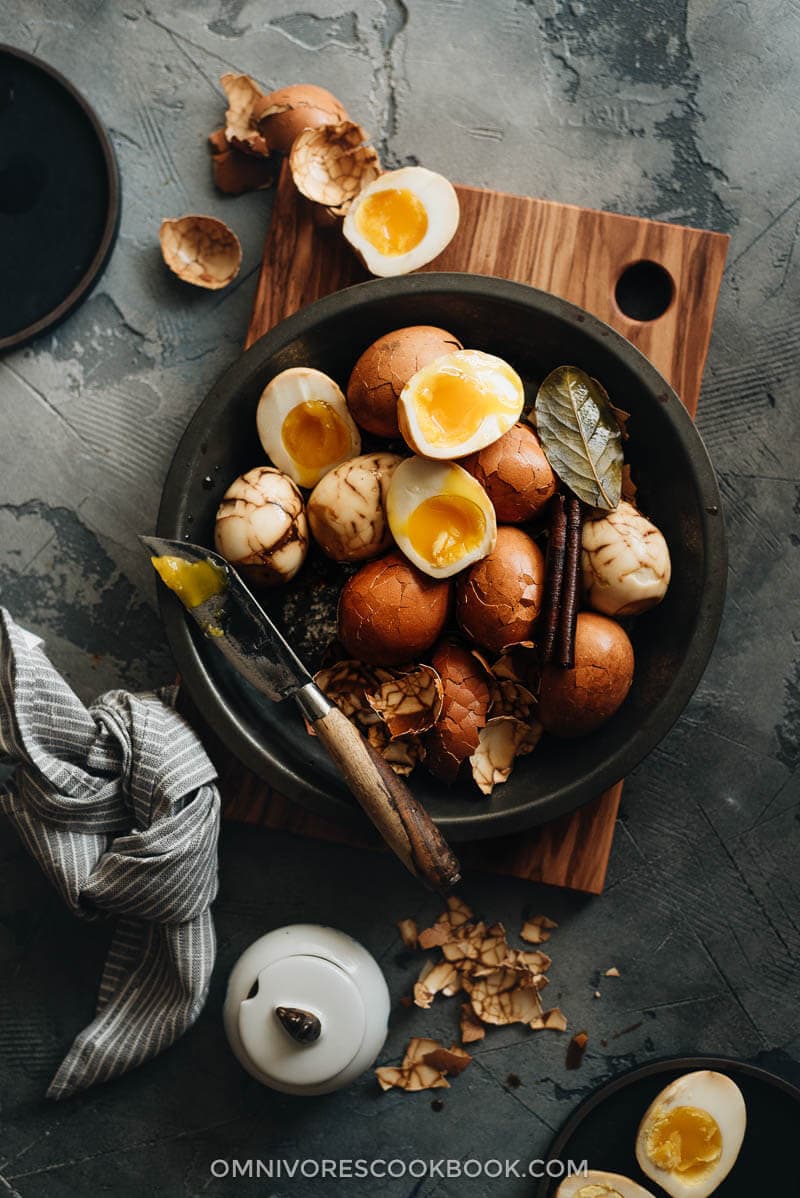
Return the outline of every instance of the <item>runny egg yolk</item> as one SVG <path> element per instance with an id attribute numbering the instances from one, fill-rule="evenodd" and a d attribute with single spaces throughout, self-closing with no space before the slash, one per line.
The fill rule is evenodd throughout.
<path id="1" fill-rule="evenodd" d="M 400 256 L 413 250 L 422 240 L 428 228 L 428 216 L 425 206 L 414 192 L 408 189 L 387 189 L 375 191 L 361 202 L 356 214 L 358 230 L 381 255 L 388 256 Z"/>
<path id="2" fill-rule="evenodd" d="M 281 434 L 285 449 L 298 466 L 314 470 L 331 463 L 335 464 L 346 454 L 349 446 L 347 430 L 343 422 L 331 405 L 321 400 L 309 400 L 296 405 L 289 412 L 282 423 Z"/>
<path id="3" fill-rule="evenodd" d="M 443 369 L 433 375 L 430 381 L 415 388 L 414 403 L 422 436 L 431 445 L 464 443 L 473 437 L 487 416 L 513 412 L 515 417 L 518 411 L 511 397 L 506 398 L 494 391 L 489 382 L 473 377 L 459 369 Z"/>
<path id="4" fill-rule="evenodd" d="M 678 1106 L 656 1117 L 648 1133 L 646 1147 L 648 1155 L 653 1164 L 664 1170 L 678 1173 L 688 1180 L 699 1177 L 721 1158 L 722 1150 L 722 1134 L 716 1121 L 709 1112 L 693 1106 Z"/>
<path id="5" fill-rule="evenodd" d="M 477 504 L 459 495 L 436 495 L 423 500 L 413 511 L 408 520 L 408 537 L 412 547 L 422 558 L 438 568 L 450 565 L 476 548 L 481 542 L 486 530 L 485 516 Z"/>

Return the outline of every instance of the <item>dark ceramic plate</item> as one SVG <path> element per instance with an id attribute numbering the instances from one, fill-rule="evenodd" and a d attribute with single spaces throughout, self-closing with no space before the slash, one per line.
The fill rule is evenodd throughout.
<path id="1" fill-rule="evenodd" d="M 18 346 L 60 321 L 88 294 L 106 264 L 116 236 L 119 217 L 119 178 L 111 141 L 89 104 L 61 74 L 35 57 L 9 46 L 0 45 L 0 261 L 3 279 L 0 291 L 0 351 Z"/>
<path id="2" fill-rule="evenodd" d="M 701 440 L 679 399 L 651 364 L 620 335 L 584 311 L 558 298 L 522 285 L 474 275 L 430 273 L 360 284 L 311 305 L 261 338 L 220 378 L 194 416 L 177 450 L 167 478 L 158 523 L 158 534 L 212 544 L 214 513 L 225 487 L 240 473 L 265 460 L 255 432 L 255 407 L 266 382 L 284 368 L 304 364 L 323 369 L 344 386 L 357 356 L 378 336 L 394 328 L 423 323 L 446 327 L 468 345 L 506 357 L 522 376 L 531 400 L 542 377 L 560 363 L 578 364 L 603 381 L 615 403 L 632 413 L 627 454 L 640 489 L 641 505 L 665 533 L 672 553 L 673 580 L 664 604 L 634 622 L 632 633 L 637 665 L 633 688 L 621 711 L 597 733 L 566 745 L 545 737 L 533 755 L 518 760 L 512 779 L 486 801 L 468 780 L 449 789 L 418 769 L 411 778 L 412 788 L 452 839 L 492 836 L 547 820 L 585 804 L 630 771 L 665 735 L 695 690 L 714 642 L 723 605 L 726 569 L 725 537 L 716 481 Z M 272 706 L 233 676 L 214 646 L 199 639 L 174 597 L 162 592 L 161 603 L 168 636 L 185 683 L 202 714 L 234 753 L 269 783 L 320 814 L 351 824 L 361 815 L 317 741 L 308 737 L 292 702 Z M 268 594 L 264 602 L 312 671 L 333 634 L 343 570 L 315 552 L 291 586 Z"/>
<path id="3" fill-rule="evenodd" d="M 657 1061 L 620 1076 L 594 1093 L 578 1107 L 552 1143 L 547 1159 L 551 1162 L 587 1162 L 590 1168 L 623 1174 L 653 1192 L 658 1189 L 637 1167 L 634 1146 L 639 1123 L 651 1102 L 664 1087 L 684 1073 L 707 1068 L 728 1075 L 741 1089 L 747 1108 L 747 1128 L 739 1158 L 724 1182 L 714 1192 L 715 1198 L 746 1198 L 776 1192 L 771 1186 L 781 1175 L 791 1191 L 788 1175 L 792 1163 L 787 1159 L 800 1125 L 800 1090 L 782 1078 L 760 1067 L 722 1058 L 690 1057 Z M 560 1181 L 542 1179 L 536 1198 L 553 1198 Z"/>

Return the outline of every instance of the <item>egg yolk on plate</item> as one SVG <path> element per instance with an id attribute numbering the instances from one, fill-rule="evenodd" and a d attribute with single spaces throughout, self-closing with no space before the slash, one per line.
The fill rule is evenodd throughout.
<path id="1" fill-rule="evenodd" d="M 516 419 L 518 406 L 515 397 L 500 395 L 493 389 L 489 380 L 477 378 L 460 369 L 447 368 L 434 373 L 429 381 L 415 388 L 413 399 L 421 434 L 430 445 L 465 442 L 474 436 L 487 416 L 509 412 Z"/>
<path id="2" fill-rule="evenodd" d="M 720 1159 L 722 1152 L 722 1136 L 718 1124 L 709 1112 L 693 1106 L 678 1106 L 655 1118 L 647 1136 L 647 1153 L 653 1164 L 664 1170 L 678 1173 L 688 1180 L 699 1177 L 712 1165 Z"/>
<path id="3" fill-rule="evenodd" d="M 408 189 L 393 189 L 385 188 L 365 197 L 357 209 L 356 221 L 359 232 L 383 256 L 400 256 L 413 250 L 422 240 L 428 230 L 428 216 L 425 206 L 415 193 Z"/>
<path id="4" fill-rule="evenodd" d="M 415 551 L 434 566 L 446 566 L 460 559 L 479 545 L 485 533 L 486 521 L 483 513 L 475 502 L 458 495 L 436 495 L 423 500 L 413 511 L 408 520 L 408 538 Z"/>
<path id="5" fill-rule="evenodd" d="M 301 467 L 317 469 L 331 462 L 337 462 L 346 454 L 349 444 L 347 429 L 331 405 L 321 400 L 309 400 L 294 406 L 285 417 L 281 430 L 282 441 L 286 450 L 294 461 Z"/>

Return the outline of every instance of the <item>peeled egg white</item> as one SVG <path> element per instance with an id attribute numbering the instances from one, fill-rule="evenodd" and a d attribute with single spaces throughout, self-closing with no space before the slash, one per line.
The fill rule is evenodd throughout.
<path id="1" fill-rule="evenodd" d="M 557 1189 L 555 1198 L 653 1198 L 652 1193 L 630 1179 L 615 1173 L 592 1169 L 564 1179 Z"/>
<path id="2" fill-rule="evenodd" d="M 713 1071 L 704 1070 L 682 1075 L 659 1093 L 645 1114 L 638 1131 L 636 1142 L 636 1159 L 643 1172 L 673 1198 L 708 1198 L 728 1175 L 738 1156 L 746 1129 L 746 1109 L 741 1091 L 729 1077 Z M 681 1143 L 673 1141 L 675 1156 L 674 1164 L 665 1156 L 660 1165 L 652 1158 L 659 1149 L 658 1140 L 663 1140 L 669 1129 L 669 1121 L 682 1119 L 675 1112 L 687 1108 L 706 1113 L 714 1120 L 720 1133 L 718 1145 L 710 1144 L 706 1150 L 717 1153 L 716 1159 L 684 1169 L 677 1168 Z M 687 1142 L 684 1132 L 684 1148 Z"/>
<path id="3" fill-rule="evenodd" d="M 398 423 L 404 439 L 416 453 L 439 460 L 463 457 L 490 445 L 511 428 L 521 415 L 524 403 L 524 389 L 519 375 L 503 359 L 479 350 L 463 349 L 440 357 L 414 374 L 402 391 L 398 404 Z"/>
<path id="4" fill-rule="evenodd" d="M 292 478 L 301 487 L 314 487 L 321 477 L 338 464 L 359 454 L 361 446 L 360 434 L 349 412 L 344 395 L 334 380 L 318 370 L 306 367 L 294 367 L 283 371 L 273 378 L 262 393 L 256 412 L 257 429 L 262 446 L 274 465 Z"/>
<path id="5" fill-rule="evenodd" d="M 386 497 L 386 512 L 390 530 L 400 550 L 419 569 L 433 578 L 447 578 L 487 555 L 494 547 L 497 536 L 496 518 L 493 506 L 482 486 L 460 466 L 451 462 L 436 462 L 418 457 L 402 460 L 395 470 Z"/>
<path id="6" fill-rule="evenodd" d="M 452 184 L 443 176 L 422 167 L 407 167 L 385 173 L 361 190 L 351 206 L 343 222 L 343 234 L 357 252 L 370 272 L 380 277 L 400 275 L 419 268 L 432 260 L 449 244 L 458 226 L 460 213 L 458 198 Z"/>

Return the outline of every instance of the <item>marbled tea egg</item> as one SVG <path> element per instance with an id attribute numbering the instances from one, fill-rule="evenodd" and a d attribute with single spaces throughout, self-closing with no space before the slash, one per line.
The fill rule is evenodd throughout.
<path id="1" fill-rule="evenodd" d="M 325 553 L 335 561 L 350 562 L 366 560 L 386 550 L 393 541 L 385 513 L 386 494 L 394 472 L 401 460 L 397 455 L 379 452 L 360 456 L 340 464 L 322 478 L 309 497 L 307 508 L 308 519 L 313 536 Z"/>
<path id="2" fill-rule="evenodd" d="M 237 478 L 225 493 L 217 513 L 215 527 L 215 546 L 218 552 L 240 571 L 244 577 L 256 585 L 272 586 L 291 581 L 305 561 L 308 545 L 308 528 L 302 495 L 289 477 L 273 467 L 260 466 Z"/>

